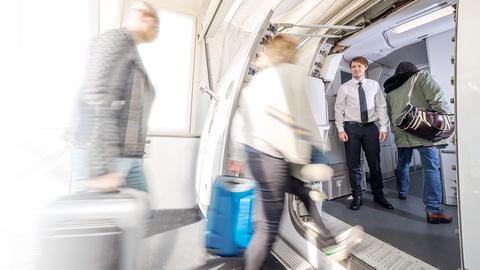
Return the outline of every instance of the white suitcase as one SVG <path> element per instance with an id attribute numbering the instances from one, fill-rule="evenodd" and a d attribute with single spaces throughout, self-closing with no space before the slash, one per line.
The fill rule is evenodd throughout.
<path id="1" fill-rule="evenodd" d="M 39 259 L 37 263 L 37 270 L 107 270 L 136 270 L 142 268 L 142 240 L 144 236 L 145 221 L 149 216 L 150 210 L 146 193 L 131 189 L 122 189 L 118 192 L 112 193 L 86 193 L 71 195 L 61 198 L 47 208 L 41 228 Z"/>

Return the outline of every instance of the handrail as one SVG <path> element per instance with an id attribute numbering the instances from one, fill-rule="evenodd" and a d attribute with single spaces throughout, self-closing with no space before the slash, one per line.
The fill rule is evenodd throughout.
<path id="1" fill-rule="evenodd" d="M 298 25 L 290 23 L 274 23 L 273 25 L 277 27 L 292 28 L 292 27 L 307 28 L 320 29 L 318 28 L 332 29 L 351 30 L 357 30 L 362 28 L 360 27 L 354 26 L 350 26 L 344 25 L 346 26 L 340 25 Z"/>

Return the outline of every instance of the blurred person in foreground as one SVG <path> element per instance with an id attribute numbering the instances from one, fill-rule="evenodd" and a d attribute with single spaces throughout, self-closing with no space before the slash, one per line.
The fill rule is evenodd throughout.
<path id="1" fill-rule="evenodd" d="M 313 116 L 304 85 L 306 74 L 299 66 L 295 65 L 297 39 L 290 35 L 280 34 L 273 38 L 266 46 L 259 60 L 259 65 L 265 68 L 254 77 L 247 87 L 242 90 L 239 106 L 235 115 L 232 128 L 232 140 L 243 145 L 247 154 L 247 162 L 251 172 L 257 184 L 258 196 L 255 213 L 256 221 L 254 234 L 245 253 L 245 269 L 249 270 L 261 268 L 265 263 L 266 258 L 271 249 L 278 231 L 284 204 L 285 192 L 297 195 L 303 202 L 309 211 L 312 218 L 318 223 L 323 223 L 314 202 L 309 197 L 308 190 L 302 181 L 290 175 L 290 164 L 310 164 L 313 143 L 321 150 L 324 150 L 322 140 Z M 230 169 L 239 170 L 240 165 L 230 161 Z M 348 232 L 342 236 L 346 243 L 352 240 Z"/>
<path id="2" fill-rule="evenodd" d="M 452 217 L 444 212 L 440 207 L 442 196 L 442 188 L 440 176 L 438 152 L 436 146 L 449 144 L 445 141 L 434 142 L 416 136 L 405 131 L 397 127 L 393 126 L 393 131 L 398 152 L 398 161 L 396 173 L 398 197 L 402 200 L 406 200 L 410 182 L 409 171 L 413 150 L 415 149 L 419 152 L 423 169 L 423 201 L 425 205 L 426 216 L 429 223 L 448 223 L 452 222 Z M 407 102 L 411 83 L 413 78 L 417 76 L 412 93 L 411 100 L 412 105 L 424 108 L 446 114 L 452 113 L 451 109 L 440 86 L 435 82 L 429 73 L 425 72 L 420 72 L 414 64 L 410 62 L 401 62 L 397 67 L 393 76 L 386 80 L 384 84 L 384 88 L 387 95 L 387 106 L 388 114 L 392 123 L 397 119 L 404 109 Z"/>
<path id="3" fill-rule="evenodd" d="M 154 41 L 158 34 L 158 17 L 155 9 L 148 2 L 138 1 L 130 4 L 125 27 L 107 31 L 96 38 L 93 42 L 90 49 L 86 69 L 86 75 L 77 100 L 73 123 L 67 133 L 67 139 L 71 145 L 72 167 L 72 191 L 76 192 L 91 189 L 98 189 L 106 191 L 114 190 L 118 187 L 123 185 L 147 192 L 147 185 L 143 170 L 143 159 L 147 125 L 151 108 L 154 98 L 154 88 L 147 74 L 137 49 L 138 44 Z"/>

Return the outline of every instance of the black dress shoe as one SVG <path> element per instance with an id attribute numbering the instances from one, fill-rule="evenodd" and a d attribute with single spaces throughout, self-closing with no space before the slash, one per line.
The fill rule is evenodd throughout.
<path id="1" fill-rule="evenodd" d="M 394 209 L 394 207 L 383 197 L 374 197 L 374 202 L 378 203 L 379 204 L 383 207 L 389 209 Z"/>
<path id="2" fill-rule="evenodd" d="M 399 194 L 398 197 L 400 200 L 405 200 L 408 198 L 406 197 L 408 196 Z"/>
<path id="3" fill-rule="evenodd" d="M 353 199 L 351 203 L 350 204 L 350 209 L 353 210 L 358 210 L 362 204 L 362 200 L 360 199 Z"/>

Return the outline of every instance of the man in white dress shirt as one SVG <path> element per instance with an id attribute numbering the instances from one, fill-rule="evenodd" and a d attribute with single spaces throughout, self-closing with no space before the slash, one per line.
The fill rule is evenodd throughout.
<path id="1" fill-rule="evenodd" d="M 361 169 L 361 164 L 360 160 L 361 148 L 364 150 L 370 171 L 370 184 L 375 202 L 388 209 L 393 209 L 393 206 L 384 198 L 382 175 L 380 165 L 380 142 L 384 142 L 388 135 L 387 127 L 388 121 L 386 102 L 381 88 L 378 82 L 365 78 L 365 72 L 368 67 L 368 60 L 361 56 L 353 58 L 350 62 L 350 67 L 353 77 L 351 80 L 341 85 L 338 91 L 335 106 L 335 116 L 339 139 L 345 143 L 346 156 L 353 199 L 350 205 L 351 210 L 358 210 L 362 204 Z M 374 122 L 379 121 L 380 127 L 380 132 Z"/>

